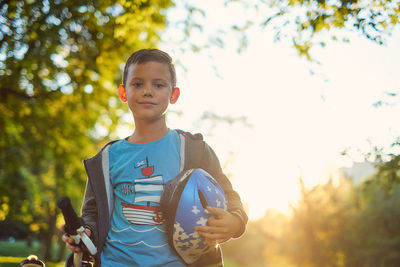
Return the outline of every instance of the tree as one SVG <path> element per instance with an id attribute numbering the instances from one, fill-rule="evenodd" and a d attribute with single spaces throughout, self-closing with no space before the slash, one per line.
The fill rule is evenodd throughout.
<path id="1" fill-rule="evenodd" d="M 254 221 L 249 221 L 246 232 L 244 234 L 239 240 L 233 240 L 222 245 L 224 256 L 235 262 L 240 266 L 290 266 L 283 263 L 279 257 L 281 238 L 288 219 L 285 215 L 271 209 L 267 211 L 262 218 Z"/>
<path id="2" fill-rule="evenodd" d="M 115 1 L 86 1 L 82 4 L 72 1 L 26 1 L 22 0 L 4 1 L 0 2 L 0 134 L 0 221 L 23 221 L 34 233 L 38 235 L 45 249 L 45 260 L 51 260 L 50 247 L 56 231 L 56 223 L 59 213 L 56 208 L 56 201 L 60 196 L 69 195 L 77 208 L 81 200 L 85 181 L 86 180 L 81 160 L 93 154 L 96 148 L 92 145 L 104 143 L 108 133 L 113 134 L 123 112 L 117 102 L 117 84 L 121 81 L 120 66 L 134 50 L 145 47 L 154 47 L 160 39 L 159 35 L 166 25 L 165 10 L 173 4 L 170 0 Z"/>
<path id="3" fill-rule="evenodd" d="M 352 220 L 356 211 L 353 201 L 353 186 L 347 179 L 341 179 L 336 186 L 331 179 L 327 184 L 318 185 L 310 189 L 305 188 L 304 184 L 301 181 L 301 196 L 299 201 L 293 208 L 293 215 L 289 223 L 287 230 L 281 238 L 283 248 L 282 252 L 297 266 L 346 266 L 346 257 L 344 247 L 347 241 L 343 233 L 347 233 L 347 229 L 350 229 Z"/>
<path id="4" fill-rule="evenodd" d="M 370 185 L 370 183 L 375 184 L 380 186 L 387 191 L 391 193 L 394 187 L 400 184 L 400 173 L 399 169 L 400 163 L 400 155 L 391 155 L 391 159 L 388 161 L 382 161 L 377 164 L 377 171 L 375 175 L 365 182 Z"/>
<path id="5" fill-rule="evenodd" d="M 398 266 L 400 262 L 400 235 L 399 231 L 400 227 L 400 186 L 399 181 L 396 177 L 392 180 L 394 173 L 398 170 L 398 165 L 394 166 L 398 160 L 396 156 L 392 161 L 382 163 L 378 164 L 376 173 L 358 187 L 355 202 L 357 208 L 357 212 L 351 221 L 353 226 L 343 231 L 343 239 L 347 240 L 341 244 L 346 256 L 346 266 L 383 266 L 385 267 Z"/>
<path id="6" fill-rule="evenodd" d="M 238 2 L 242 4 L 248 9 L 254 9 L 261 18 L 261 22 L 253 17 L 243 16 L 241 21 L 239 17 L 237 24 L 232 26 L 233 32 L 242 32 L 241 38 L 243 43 L 246 36 L 246 31 L 254 25 L 260 26 L 262 29 L 266 27 L 272 27 L 275 34 L 275 40 L 279 40 L 282 38 L 290 38 L 299 55 L 311 60 L 311 48 L 317 44 L 323 47 L 327 44 L 328 39 L 337 40 L 342 32 L 347 31 L 356 31 L 370 40 L 379 44 L 385 43 L 386 37 L 390 35 L 395 26 L 399 24 L 400 4 L 399 0 L 366 0 L 368 1 L 354 0 L 326 1 L 324 0 L 284 0 L 254 1 L 250 5 L 248 1 L 240 0 L 227 0 L 227 5 L 234 4 Z M 345 34 L 342 38 L 343 41 L 349 41 Z M 329 35 L 323 34 L 329 31 Z"/>
<path id="7" fill-rule="evenodd" d="M 400 262 L 400 206 L 400 184 L 393 185 L 390 193 L 377 183 L 369 183 L 363 185 L 363 193 L 361 197 L 360 209 L 355 220 L 354 228 L 346 233 L 353 235 L 351 245 L 346 250 L 348 266 L 386 266 L 384 267 L 398 266 Z"/>

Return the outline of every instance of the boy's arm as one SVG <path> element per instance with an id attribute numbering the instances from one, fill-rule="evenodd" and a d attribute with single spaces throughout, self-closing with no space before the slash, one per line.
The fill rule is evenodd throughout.
<path id="1" fill-rule="evenodd" d="M 89 178 L 86 185 L 86 188 L 83 202 L 81 210 L 82 215 L 82 219 L 86 228 L 90 229 L 92 234 L 91 233 L 91 238 L 92 238 L 95 244 L 98 239 L 97 222 L 97 206 L 94 193 Z"/>
<path id="2" fill-rule="evenodd" d="M 204 142 L 203 152 L 200 166 L 212 175 L 211 176 L 215 178 L 224 191 L 228 202 L 228 211 L 238 217 L 242 223 L 240 229 L 233 237 L 238 238 L 244 233 L 248 219 L 239 195 L 236 191 L 233 190 L 232 185 L 228 178 L 223 172 L 218 159 L 215 153 L 210 146 L 209 146 Z"/>

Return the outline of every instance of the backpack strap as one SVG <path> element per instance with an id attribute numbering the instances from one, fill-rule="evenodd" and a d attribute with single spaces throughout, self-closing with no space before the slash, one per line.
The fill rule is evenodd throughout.
<path id="1" fill-rule="evenodd" d="M 180 171 L 186 170 L 194 168 L 200 168 L 203 155 L 204 147 L 205 144 L 203 140 L 203 136 L 199 133 L 193 135 L 193 134 L 181 130 L 177 130 L 181 141 L 180 154 L 181 159 L 180 164 Z"/>

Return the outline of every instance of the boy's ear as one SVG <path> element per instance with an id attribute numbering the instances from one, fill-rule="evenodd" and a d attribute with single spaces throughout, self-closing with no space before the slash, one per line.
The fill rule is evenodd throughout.
<path id="1" fill-rule="evenodd" d="M 118 90 L 121 101 L 126 102 L 127 102 L 126 93 L 124 86 L 121 84 L 120 83 Z"/>
<path id="2" fill-rule="evenodd" d="M 180 95 L 180 91 L 178 87 L 174 87 L 176 88 L 173 88 L 172 94 L 170 100 L 170 104 L 172 104 L 176 103 Z"/>

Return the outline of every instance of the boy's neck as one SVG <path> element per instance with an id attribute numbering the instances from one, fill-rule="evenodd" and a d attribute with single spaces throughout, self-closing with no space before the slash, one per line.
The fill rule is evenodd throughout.
<path id="1" fill-rule="evenodd" d="M 143 124 L 141 123 L 136 121 L 135 124 L 135 130 L 133 134 L 126 139 L 128 142 L 137 143 L 147 143 L 156 141 L 160 139 L 165 136 L 168 132 L 168 128 L 164 120 L 164 123 L 157 122 L 159 123 L 153 123 L 149 124 L 147 123 Z"/>

